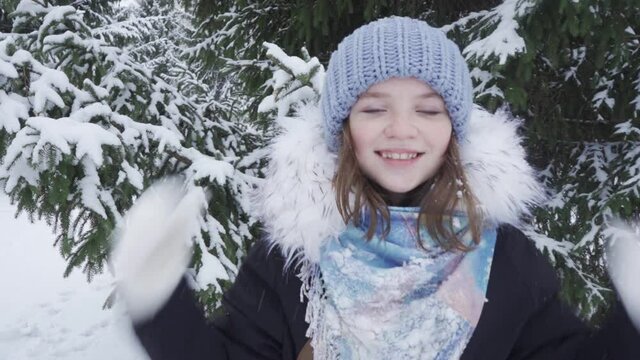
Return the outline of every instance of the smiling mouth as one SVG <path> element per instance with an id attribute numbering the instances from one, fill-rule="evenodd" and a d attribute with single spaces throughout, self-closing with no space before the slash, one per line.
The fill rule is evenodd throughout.
<path id="1" fill-rule="evenodd" d="M 381 151 L 375 152 L 380 156 L 385 159 L 396 160 L 412 160 L 424 154 L 425 153 L 417 152 L 397 152 Z"/>

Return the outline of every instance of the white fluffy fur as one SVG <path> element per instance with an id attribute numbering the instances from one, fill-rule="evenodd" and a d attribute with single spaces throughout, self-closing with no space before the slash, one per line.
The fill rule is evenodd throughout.
<path id="1" fill-rule="evenodd" d="M 460 144 L 461 160 L 472 191 L 477 198 L 487 219 L 496 223 L 508 223 L 517 225 L 521 216 L 529 214 L 529 208 L 541 202 L 544 198 L 544 192 L 542 186 L 536 178 L 533 168 L 527 163 L 525 150 L 521 145 L 521 139 L 517 132 L 520 123 L 501 112 L 492 114 L 476 106 L 472 111 L 467 132 L 467 139 Z"/>
<path id="2" fill-rule="evenodd" d="M 191 258 L 191 239 L 199 230 L 198 216 L 206 204 L 206 198 L 202 188 L 193 188 L 187 193 L 181 180 L 170 178 L 161 181 L 145 191 L 126 215 L 122 231 L 112 255 L 112 262 L 117 281 L 118 294 L 124 301 L 131 317 L 134 322 L 144 321 L 154 315 L 168 299 L 183 275 Z"/>
<path id="3" fill-rule="evenodd" d="M 609 227 L 604 233 L 608 238 L 606 253 L 607 265 L 614 284 L 620 296 L 630 318 L 638 330 L 640 330 L 640 281 L 637 280 L 640 276 L 640 236 L 631 228 L 625 225 L 620 222 L 614 226 Z"/>
<path id="4" fill-rule="evenodd" d="M 331 181 L 336 169 L 336 156 L 328 151 L 324 139 L 323 127 L 320 111 L 311 105 L 300 110 L 297 117 L 280 119 L 282 133 L 271 143 L 268 171 L 263 185 L 257 193 L 258 216 L 263 222 L 272 246 L 278 245 L 289 263 L 301 256 L 313 263 L 318 262 L 320 245 L 330 236 L 338 234 L 345 226 L 338 212 Z M 510 119 L 504 114 L 491 114 L 479 108 L 475 108 L 471 116 L 468 139 L 461 144 L 461 157 L 472 191 L 478 199 L 486 218 L 497 223 L 517 223 L 520 216 L 528 212 L 527 208 L 542 199 L 542 189 L 534 175 L 534 171 L 526 161 L 517 131 L 519 123 Z"/>
<path id="5" fill-rule="evenodd" d="M 272 246 L 277 244 L 289 263 L 298 257 L 303 255 L 315 264 L 319 259 L 319 250 L 322 240 L 340 233 L 344 227 L 344 223 L 337 209 L 331 181 L 335 171 L 336 155 L 329 152 L 323 137 L 323 125 L 319 110 L 314 107 L 307 107 L 299 110 L 299 117 L 293 118 L 283 117 L 278 120 L 283 131 L 273 142 L 270 147 L 269 163 L 265 179 L 256 195 L 258 216 L 263 222 L 269 240 Z"/>

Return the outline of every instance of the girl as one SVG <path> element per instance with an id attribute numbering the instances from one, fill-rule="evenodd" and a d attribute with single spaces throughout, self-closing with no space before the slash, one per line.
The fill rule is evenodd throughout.
<path id="1" fill-rule="evenodd" d="M 115 252 L 115 264 L 120 289 L 142 343 L 152 359 L 622 359 L 640 358 L 640 337 L 621 307 L 600 332 L 590 332 L 558 298 L 559 286 L 553 268 L 516 227 L 519 218 L 541 198 L 541 190 L 519 144 L 516 123 L 473 106 L 470 74 L 459 49 L 440 32 L 422 21 L 393 16 L 366 24 L 344 39 L 330 58 L 321 99 L 321 112 L 311 106 L 299 110 L 299 119 L 280 119 L 284 132 L 271 144 L 269 172 L 255 199 L 267 234 L 250 251 L 232 288 L 223 296 L 224 314 L 207 324 L 182 278 L 189 259 L 189 225 L 205 202 L 202 192 L 182 193 L 174 181 L 158 184 L 144 194 L 128 215 L 128 225 Z"/>

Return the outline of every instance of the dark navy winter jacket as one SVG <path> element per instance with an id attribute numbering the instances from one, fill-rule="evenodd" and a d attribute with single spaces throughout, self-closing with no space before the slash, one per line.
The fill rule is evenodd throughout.
<path id="1" fill-rule="evenodd" d="M 600 330 L 590 329 L 576 317 L 573 310 L 565 306 L 559 298 L 559 285 L 555 271 L 547 260 L 519 230 L 509 226 L 499 228 L 485 304 L 478 324 L 462 356 L 462 360 L 571 360 L 640 360 L 640 335 L 632 325 L 623 308 L 617 304 L 607 323 Z M 183 280 L 165 306 L 149 321 L 135 325 L 136 334 L 152 359 L 208 359 L 213 360 L 234 359 L 262 359 L 295 360 L 308 340 L 305 335 L 308 326 L 305 321 L 306 303 L 300 301 L 300 281 L 295 275 L 295 267 L 283 272 L 284 260 L 276 249 L 267 253 L 265 244 L 257 243 L 250 251 L 233 286 L 223 297 L 224 314 L 210 323 L 206 322 L 190 291 Z"/>

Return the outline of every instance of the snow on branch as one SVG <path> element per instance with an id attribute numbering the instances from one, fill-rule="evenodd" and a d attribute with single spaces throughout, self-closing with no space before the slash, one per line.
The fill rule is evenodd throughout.
<path id="1" fill-rule="evenodd" d="M 158 144 L 158 150 L 163 151 L 168 147 L 176 149 L 181 147 L 181 142 L 184 138 L 180 133 L 176 133 L 162 126 L 134 121 L 128 116 L 115 113 L 110 116 L 114 123 L 125 128 L 120 134 L 123 144 L 127 146 L 136 148 L 140 146 L 145 151 L 149 151 L 151 142 L 155 140 Z"/>
<path id="2" fill-rule="evenodd" d="M 86 156 L 98 167 L 102 166 L 103 160 L 102 146 L 108 145 L 115 146 L 121 145 L 118 137 L 96 124 L 85 122 L 80 122 L 71 117 L 67 118 L 53 119 L 45 117 L 34 117 L 27 120 L 27 127 L 20 131 L 32 132 L 32 128 L 39 134 L 39 138 L 32 152 L 31 161 L 38 159 L 40 151 L 46 146 L 50 145 L 54 146 L 64 153 L 71 154 L 71 145 L 75 145 L 75 157 L 81 159 Z"/>
<path id="3" fill-rule="evenodd" d="M 635 108 L 636 112 L 640 113 L 640 73 L 639 71 L 637 78 L 634 83 L 635 85 L 636 96 L 634 100 L 632 100 L 631 104 L 635 104 Z"/>
<path id="4" fill-rule="evenodd" d="M 46 8 L 39 2 L 34 1 L 30 0 L 23 0 L 18 3 L 15 10 L 11 15 L 16 17 L 13 23 L 13 31 L 20 27 L 24 25 L 28 22 L 30 18 L 34 18 L 45 15 L 55 7 L 47 4 Z"/>
<path id="5" fill-rule="evenodd" d="M 60 94 L 63 92 L 75 92 L 76 88 L 70 84 L 68 77 L 64 72 L 54 69 L 47 69 L 37 79 L 32 82 L 30 87 L 33 98 L 33 110 L 36 114 L 40 114 L 46 111 L 48 103 L 50 103 L 60 108 L 65 108 L 65 103 Z"/>
<path id="6" fill-rule="evenodd" d="M 517 32 L 519 26 L 517 19 L 530 11 L 536 5 L 536 1 L 530 0 L 507 0 L 490 11 L 471 14 L 470 16 L 450 25 L 448 28 L 459 26 L 464 26 L 470 21 L 477 21 L 474 30 L 475 33 L 481 33 L 485 28 L 496 26 L 488 36 L 476 40 L 463 49 L 463 53 L 468 60 L 475 60 L 480 62 L 493 56 L 497 57 L 500 65 L 506 63 L 507 58 L 521 52 L 525 52 L 525 44 L 523 39 Z"/>
<path id="7" fill-rule="evenodd" d="M 316 57 L 310 58 L 305 50 L 306 59 L 288 55 L 277 45 L 265 42 L 264 46 L 267 50 L 267 57 L 273 62 L 274 68 L 272 78 L 265 84 L 273 88 L 273 93 L 263 99 L 259 106 L 258 111 L 262 113 L 276 110 L 278 116 L 285 116 L 294 108 L 298 105 L 307 102 L 317 102 L 322 89 L 324 77 L 324 68 Z"/>
<path id="8" fill-rule="evenodd" d="M 580 277 L 585 287 L 588 299 L 591 303 L 595 299 L 602 302 L 605 298 L 604 295 L 611 290 L 601 285 L 593 276 L 589 274 L 580 267 L 579 262 L 575 260 L 575 256 L 580 256 L 575 252 L 578 247 L 571 242 L 566 240 L 561 240 L 553 239 L 537 231 L 530 226 L 522 230 L 528 238 L 532 240 L 537 248 L 542 252 L 546 254 L 555 265 L 559 259 L 555 256 L 559 256 L 570 270 Z M 586 315 L 590 316 L 593 314 L 589 313 Z"/>
<path id="9" fill-rule="evenodd" d="M 638 136 L 636 137 L 640 138 L 640 128 L 634 125 L 632 121 L 628 119 L 628 121 L 615 125 L 616 130 L 615 134 L 632 136 L 633 135 Z"/>
<path id="10" fill-rule="evenodd" d="M 21 126 L 20 120 L 26 120 L 29 116 L 29 105 L 27 99 L 15 93 L 11 93 L 7 94 L 4 90 L 0 90 L 0 115 L 0 130 L 4 129 L 7 132 L 12 134 L 18 132 Z"/>
<path id="11" fill-rule="evenodd" d="M 598 108 L 602 106 L 602 105 L 606 105 L 609 109 L 613 109 L 615 104 L 615 98 L 611 97 L 611 92 L 614 86 L 614 81 L 601 77 L 596 88 L 600 90 L 593 96 L 592 103 L 594 108 Z"/>
<path id="12" fill-rule="evenodd" d="M 471 77 L 476 81 L 478 85 L 474 87 L 473 91 L 477 98 L 480 98 L 484 96 L 488 96 L 500 98 L 504 98 L 504 92 L 498 86 L 494 84 L 490 86 L 488 85 L 498 78 L 502 77 L 499 75 L 493 75 L 488 71 L 475 67 L 470 72 Z"/>
<path id="13" fill-rule="evenodd" d="M 560 240 L 553 239 L 537 231 L 531 227 L 528 227 L 522 230 L 526 236 L 533 241 L 537 248 L 542 252 L 547 252 L 547 254 L 553 263 L 557 262 L 556 255 L 560 255 L 561 258 L 568 258 L 574 248 L 574 244 L 565 240 Z"/>
<path id="14" fill-rule="evenodd" d="M 82 19 L 80 15 L 76 13 L 76 9 L 71 6 L 58 6 L 50 9 L 50 10 L 44 17 L 41 25 L 39 28 L 37 40 L 42 44 L 45 37 L 50 36 L 50 29 L 57 27 L 58 23 L 65 21 L 73 23 L 76 31 L 81 29 L 87 31 L 88 27 L 82 23 Z"/>
<path id="15" fill-rule="evenodd" d="M 18 77 L 18 73 L 15 68 L 12 64 L 0 58 L 0 76 L 3 76 L 7 78 L 16 78 Z"/>
<path id="16" fill-rule="evenodd" d="M 180 153 L 192 161 L 186 172 L 188 177 L 196 181 L 206 178 L 219 184 L 224 185 L 228 179 L 233 179 L 234 175 L 236 171 L 232 164 L 222 160 L 218 160 L 212 157 L 203 154 L 193 149 L 185 149 Z"/>
<path id="17" fill-rule="evenodd" d="M 94 162 L 93 164 L 89 159 L 86 158 L 81 161 L 85 176 L 79 181 L 78 186 L 80 190 L 82 204 L 87 208 L 93 211 L 103 218 L 107 220 L 107 214 L 100 200 L 100 196 L 103 191 L 101 188 L 101 182 Z"/>

